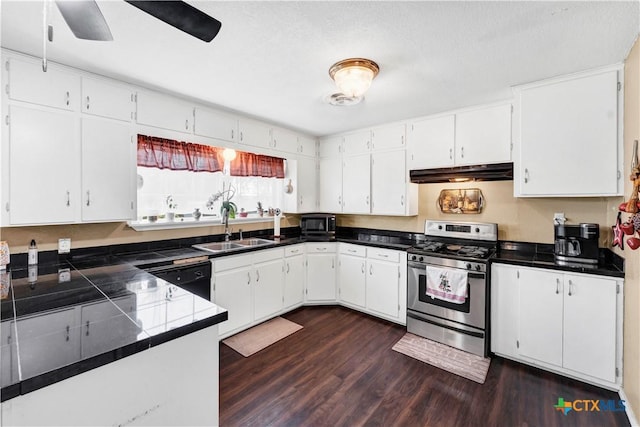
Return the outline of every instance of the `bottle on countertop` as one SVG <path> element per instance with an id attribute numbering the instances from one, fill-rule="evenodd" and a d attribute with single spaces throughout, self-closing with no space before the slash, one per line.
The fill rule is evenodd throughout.
<path id="1" fill-rule="evenodd" d="M 5 241 L 0 241 L 0 270 L 6 270 L 7 265 L 10 263 L 10 253 L 8 243 Z"/>
<path id="2" fill-rule="evenodd" d="M 34 265 L 38 263 L 38 252 L 35 240 L 33 239 L 32 239 L 29 246 L 28 251 L 28 265 Z"/>

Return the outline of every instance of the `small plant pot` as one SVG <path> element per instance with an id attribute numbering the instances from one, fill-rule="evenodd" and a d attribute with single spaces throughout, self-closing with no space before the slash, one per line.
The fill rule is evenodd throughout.
<path id="1" fill-rule="evenodd" d="M 166 215 L 166 220 L 170 222 L 173 222 L 175 219 L 175 213 L 173 212 L 167 212 Z"/>

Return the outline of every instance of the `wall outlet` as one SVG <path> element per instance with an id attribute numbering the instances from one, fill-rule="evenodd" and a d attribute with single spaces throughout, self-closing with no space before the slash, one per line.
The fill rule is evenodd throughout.
<path id="1" fill-rule="evenodd" d="M 559 212 L 561 213 L 554 213 L 554 217 L 553 218 L 554 224 L 563 224 L 567 221 L 563 212 Z"/>
<path id="2" fill-rule="evenodd" d="M 69 238 L 63 238 L 58 240 L 58 253 L 61 254 L 69 253 L 71 248 L 71 239 Z"/>

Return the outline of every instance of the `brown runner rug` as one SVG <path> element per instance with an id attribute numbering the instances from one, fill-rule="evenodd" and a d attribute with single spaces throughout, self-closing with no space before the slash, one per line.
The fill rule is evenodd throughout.
<path id="1" fill-rule="evenodd" d="M 482 384 L 485 382 L 491 359 L 482 357 L 456 349 L 452 347 L 417 336 L 407 332 L 392 348 L 394 350 L 403 354 L 452 373 Z"/>
<path id="2" fill-rule="evenodd" d="M 232 336 L 222 341 L 225 344 L 245 357 L 247 357 L 263 349 L 288 336 L 303 328 L 304 327 L 281 317 L 277 317 Z"/>

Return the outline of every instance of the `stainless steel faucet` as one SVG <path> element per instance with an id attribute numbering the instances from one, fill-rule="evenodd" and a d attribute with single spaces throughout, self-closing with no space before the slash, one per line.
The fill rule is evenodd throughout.
<path id="1" fill-rule="evenodd" d="M 224 224 L 225 228 L 224 232 L 225 236 L 225 241 L 229 241 L 230 240 L 231 232 L 229 226 L 229 212 L 227 208 L 225 207 L 222 212 L 222 223 Z"/>

